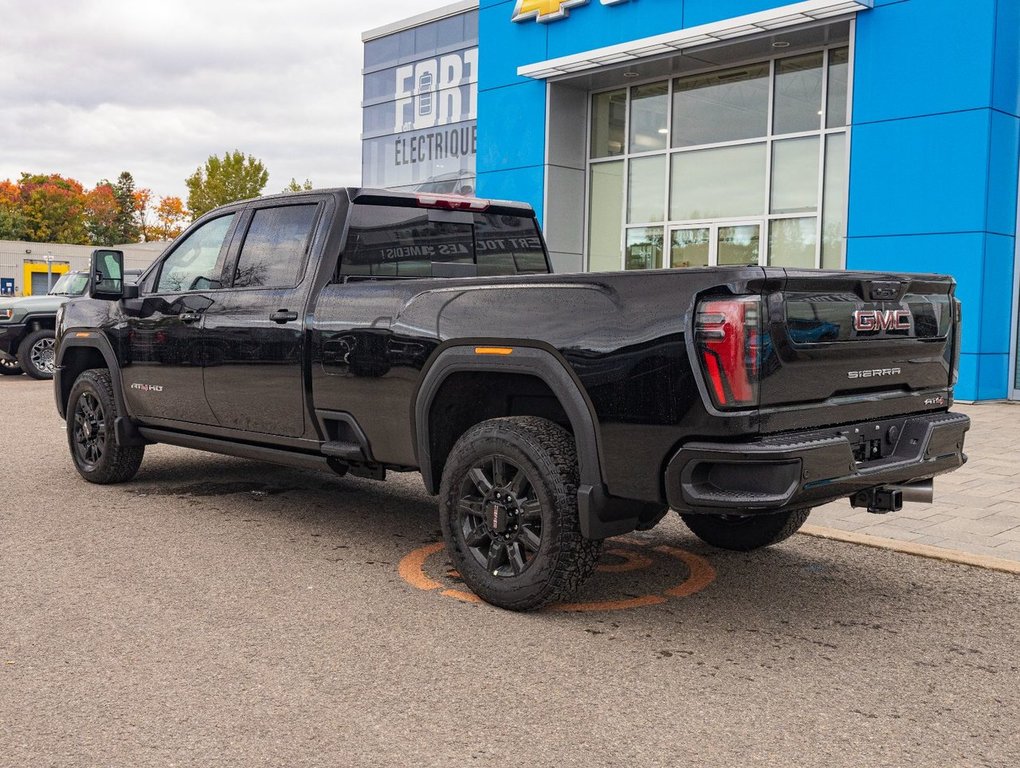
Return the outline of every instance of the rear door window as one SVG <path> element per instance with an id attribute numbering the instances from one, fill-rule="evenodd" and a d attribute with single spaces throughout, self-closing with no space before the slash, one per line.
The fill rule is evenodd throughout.
<path id="1" fill-rule="evenodd" d="M 381 206 L 356 205 L 353 209 L 350 228 L 341 264 L 340 275 L 349 276 L 432 277 L 434 263 L 456 263 L 469 265 L 474 263 L 473 227 L 470 214 L 437 216 L 428 209 Z"/>
<path id="2" fill-rule="evenodd" d="M 336 277 L 338 281 L 353 277 L 421 278 L 439 276 L 505 275 L 549 273 L 546 255 L 534 218 L 407 207 L 358 204 L 353 206 L 348 236 Z"/>
<path id="3" fill-rule="evenodd" d="M 256 209 L 242 245 L 233 277 L 233 288 L 287 288 L 296 286 L 300 280 L 312 234 L 317 219 L 318 205 L 313 203 L 262 208 Z"/>
<path id="4" fill-rule="evenodd" d="M 490 214 L 475 214 L 475 228 L 478 275 L 542 274 L 549 271 L 542 242 L 537 229 L 537 223 L 533 218 Z"/>

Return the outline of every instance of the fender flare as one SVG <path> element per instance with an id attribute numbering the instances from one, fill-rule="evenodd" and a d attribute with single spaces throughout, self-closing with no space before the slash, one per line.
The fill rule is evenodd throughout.
<path id="1" fill-rule="evenodd" d="M 87 336 L 77 336 L 73 334 L 74 329 L 70 329 L 60 338 L 54 374 L 55 380 L 54 393 L 57 400 L 57 408 L 62 418 L 66 418 L 65 383 L 62 376 L 65 354 L 70 349 L 87 348 L 97 350 L 102 356 L 110 373 L 113 385 L 113 392 L 119 409 L 122 414 L 128 414 L 123 387 L 123 381 L 119 363 L 110 341 L 102 333 L 95 331 L 83 331 Z M 66 382 L 66 388 L 68 395 L 74 382 Z"/>
<path id="2" fill-rule="evenodd" d="M 476 343 L 447 347 L 438 353 L 426 370 L 415 396 L 414 429 L 418 462 L 427 488 L 432 494 L 438 492 L 439 478 L 433 476 L 429 435 L 429 414 L 435 398 L 442 385 L 450 375 L 460 372 L 516 373 L 534 376 L 542 380 L 558 398 L 566 413 L 575 435 L 581 483 L 601 483 L 601 468 L 593 413 L 579 386 L 561 362 L 549 351 L 539 348 L 501 342 L 501 346 L 510 346 L 514 350 L 511 355 L 481 355 L 475 353 Z"/>
<path id="3" fill-rule="evenodd" d="M 578 511 L 582 534 L 592 540 L 634 531 L 643 508 L 641 502 L 628 502 L 610 497 L 605 489 L 594 410 L 581 385 L 562 359 L 551 349 L 500 340 L 479 340 L 475 342 L 460 341 L 439 351 L 425 371 L 414 399 L 413 427 L 418 464 L 427 490 L 433 494 L 438 493 L 440 479 L 433 474 L 429 427 L 429 416 L 433 402 L 441 386 L 450 375 L 460 372 L 483 372 L 516 373 L 534 376 L 542 380 L 556 396 L 565 411 L 574 434 L 579 466 Z M 507 355 L 487 355 L 475 353 L 476 346 L 508 346 L 514 351 Z"/>

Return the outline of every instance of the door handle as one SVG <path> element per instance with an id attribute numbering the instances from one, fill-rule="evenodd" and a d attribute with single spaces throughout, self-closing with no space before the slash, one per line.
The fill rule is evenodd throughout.
<path id="1" fill-rule="evenodd" d="M 201 320 L 201 313 L 189 310 L 182 312 L 179 316 L 179 320 L 183 323 L 189 324 L 197 322 Z"/>
<path id="2" fill-rule="evenodd" d="M 293 321 L 298 320 L 298 313 L 282 309 L 275 312 L 270 315 L 270 320 L 275 323 L 282 324 Z"/>

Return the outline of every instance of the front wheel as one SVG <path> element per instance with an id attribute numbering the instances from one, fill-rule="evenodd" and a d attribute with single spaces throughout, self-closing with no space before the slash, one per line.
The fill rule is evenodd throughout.
<path id="1" fill-rule="evenodd" d="M 132 479 L 137 472 L 144 456 L 144 446 L 123 446 L 118 443 L 114 426 L 116 418 L 121 415 L 114 395 L 109 371 L 104 369 L 91 369 L 83 372 L 74 383 L 69 398 L 67 409 L 67 435 L 71 455 L 76 469 L 85 480 L 99 484 L 121 483 Z"/>
<path id="2" fill-rule="evenodd" d="M 29 377 L 42 380 L 53 379 L 55 362 L 55 331 L 44 328 L 35 331 L 28 335 L 19 346 L 18 355 L 20 366 Z"/>
<path id="3" fill-rule="evenodd" d="M 699 538 L 710 545 L 723 549 L 738 551 L 750 551 L 778 543 L 788 538 L 798 531 L 808 518 L 811 510 L 810 508 L 770 514 L 752 515 L 720 515 L 680 514 L 681 518 L 691 531 Z"/>
<path id="4" fill-rule="evenodd" d="M 535 609 L 573 594 L 593 573 L 603 542 L 582 537 L 577 510 L 578 463 L 572 435 L 554 423 L 534 416 L 491 419 L 472 427 L 458 440 L 446 462 L 440 492 L 441 527 L 452 562 L 467 585 L 482 599 L 501 608 L 521 611 Z"/>

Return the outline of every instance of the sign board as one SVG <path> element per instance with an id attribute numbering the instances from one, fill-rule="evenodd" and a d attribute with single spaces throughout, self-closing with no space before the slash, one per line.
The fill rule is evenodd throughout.
<path id="1" fill-rule="evenodd" d="M 363 141 L 363 185 L 370 187 L 402 187 L 431 192 L 450 192 L 470 194 L 473 190 L 477 149 L 477 76 L 478 48 L 474 47 L 423 59 L 391 69 L 392 100 L 365 108 L 366 135 Z"/>
<path id="2" fill-rule="evenodd" d="M 569 15 L 569 9 L 589 4 L 589 0 L 517 0 L 512 21 L 519 22 L 534 19 L 540 22 L 549 22 L 565 18 Z M 628 1 L 626 0 L 600 0 L 601 5 L 613 5 Z"/>
<path id="3" fill-rule="evenodd" d="M 15 283 L 13 278 L 0 278 L 0 295 L 13 295 L 15 287 Z"/>

